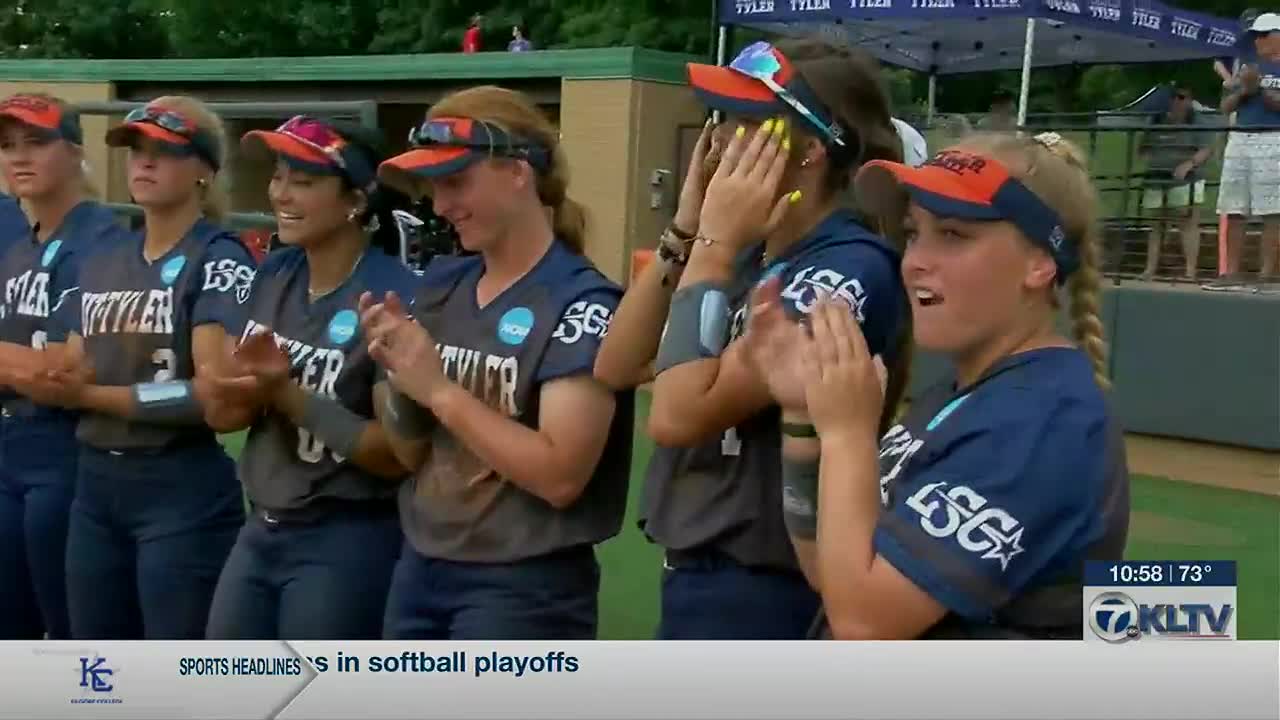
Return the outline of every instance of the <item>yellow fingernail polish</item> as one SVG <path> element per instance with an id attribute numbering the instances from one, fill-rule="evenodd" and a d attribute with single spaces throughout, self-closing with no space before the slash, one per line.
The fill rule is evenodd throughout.
<path id="1" fill-rule="evenodd" d="M 779 135 L 783 135 L 786 125 L 785 119 L 780 118 L 777 123 L 774 129 L 775 134 Z"/>
<path id="2" fill-rule="evenodd" d="M 744 137 L 746 132 L 745 127 L 739 125 L 735 133 L 736 137 L 740 138 Z"/>
<path id="3" fill-rule="evenodd" d="M 782 142 L 782 146 L 784 150 L 789 151 L 791 146 L 791 141 L 789 136 L 784 138 Z"/>
<path id="4" fill-rule="evenodd" d="M 762 131 L 767 134 L 773 131 L 774 121 L 770 119 L 764 122 L 762 126 Z"/>
<path id="5" fill-rule="evenodd" d="M 795 190 L 790 194 L 789 198 L 789 202 L 792 204 L 798 203 L 802 197 L 802 192 L 799 190 Z"/>

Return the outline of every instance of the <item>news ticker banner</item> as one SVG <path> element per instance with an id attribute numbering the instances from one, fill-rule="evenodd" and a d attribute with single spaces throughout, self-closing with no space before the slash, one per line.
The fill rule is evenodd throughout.
<path id="1" fill-rule="evenodd" d="M 1270 642 L 1096 644 L 1084 642 L 564 642 L 94 642 L 0 642 L 0 717 L 39 720 L 48 718 L 217 719 L 264 718 L 496 718 L 547 719 L 730 718 L 738 720 L 789 718 L 1052 718 L 1275 719 L 1280 702 L 1280 643 Z"/>
<path id="2" fill-rule="evenodd" d="M 1091 562 L 1086 564 L 1083 603 L 1084 640 L 1098 643 L 1119 644 L 1140 640 L 1217 641 L 1237 639 L 1237 586 L 1236 565 L 1234 561 L 1125 561 L 1121 562 Z"/>

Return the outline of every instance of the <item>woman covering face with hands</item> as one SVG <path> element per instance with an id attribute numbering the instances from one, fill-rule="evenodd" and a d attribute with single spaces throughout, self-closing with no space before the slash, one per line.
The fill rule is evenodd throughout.
<path id="1" fill-rule="evenodd" d="M 379 409 L 398 456 L 415 474 L 401 489 L 400 509 L 407 542 L 397 567 L 387 607 L 385 633 L 388 638 L 586 639 L 595 638 L 599 573 L 593 546 L 619 531 L 625 505 L 632 411 L 630 392 L 615 393 L 592 377 L 592 366 L 621 291 L 584 258 L 581 208 L 567 198 L 565 161 L 553 126 L 523 95 L 486 86 L 457 93 L 436 104 L 412 137 L 414 149 L 382 165 L 383 180 L 431 199 L 434 212 L 452 223 L 469 257 L 437 257 L 426 267 L 422 289 L 411 299 L 393 294 L 362 300 L 362 319 L 371 347 L 395 391 Z"/>
<path id="2" fill-rule="evenodd" d="M 222 572 L 210 612 L 208 635 L 219 639 L 370 639 L 380 637 L 385 600 L 402 540 L 394 498 L 397 483 L 406 475 L 373 412 L 380 387 L 357 311 L 363 293 L 413 292 L 417 278 L 393 256 L 370 245 L 372 227 L 393 220 L 373 213 L 380 190 L 374 173 L 381 158 L 379 133 L 361 127 L 298 115 L 272 131 L 251 131 L 241 140 L 244 148 L 276 166 L 267 191 L 278 221 L 280 248 L 270 253 L 257 273 L 239 346 L 231 350 L 221 372 L 210 371 L 202 386 L 207 419 L 222 432 L 249 428 L 238 471 L 252 509 Z"/>
<path id="3" fill-rule="evenodd" d="M 872 158 L 899 159 L 901 148 L 873 62 L 864 56 L 811 41 L 748 46 L 729 67 L 690 65 L 690 81 L 705 103 L 727 114 L 728 122 L 704 132 L 689 171 L 674 225 L 663 234 L 656 262 L 629 289 L 596 363 L 597 376 L 621 388 L 643 380 L 650 365 L 656 373 L 648 427 L 658 446 L 649 465 L 641 513 L 644 532 L 666 550 L 659 637 L 696 639 L 803 638 L 816 615 L 819 599 L 802 572 L 787 534 L 788 525 L 812 526 L 813 512 L 783 513 L 783 487 L 816 474 L 817 451 L 802 392 L 775 393 L 743 343 L 749 292 L 758 283 L 775 277 L 786 324 L 807 316 L 824 293 L 840 297 L 876 352 L 890 359 L 892 406 L 903 386 L 907 362 L 906 301 L 899 276 L 897 252 L 879 231 L 892 231 L 877 220 L 840 209 L 840 198 L 857 166 Z"/>
<path id="4" fill-rule="evenodd" d="M 902 275 L 912 297 L 916 342 L 949 358 L 956 371 L 917 397 L 899 424 L 881 433 L 882 403 L 875 361 L 864 335 L 831 300 L 812 315 L 811 334 L 775 321 L 779 299 L 765 288 L 758 294 L 749 344 L 762 358 L 772 354 L 771 383 L 796 387 L 795 378 L 779 369 L 799 364 L 808 409 L 820 441 L 816 546 L 797 537 L 797 551 L 811 554 L 825 611 L 824 636 L 846 639 L 981 638 L 1080 639 L 1083 562 L 1121 558 L 1129 516 L 1128 479 L 1120 430 L 1107 409 L 1104 349 L 1097 313 L 1098 274 L 1094 192 L 1077 151 L 1054 134 L 1034 138 L 975 138 L 942 153 L 921 168 L 879 162 L 862 169 L 857 182 L 859 201 L 878 211 L 904 210 L 909 230 Z M 1077 346 L 1056 333 L 1057 289 L 1066 286 Z"/>

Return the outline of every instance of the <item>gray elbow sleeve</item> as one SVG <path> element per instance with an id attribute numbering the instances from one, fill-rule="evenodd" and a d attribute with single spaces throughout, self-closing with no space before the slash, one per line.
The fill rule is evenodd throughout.
<path id="1" fill-rule="evenodd" d="M 819 460 L 805 461 L 794 461 L 783 458 L 781 465 L 782 483 L 782 496 L 784 520 L 789 533 L 795 537 L 808 540 L 816 539 L 817 525 Z"/>
<path id="2" fill-rule="evenodd" d="M 193 391 L 191 380 L 139 383 L 132 386 L 135 419 L 147 423 L 174 425 L 198 425 L 204 422 L 203 410 Z"/>
<path id="3" fill-rule="evenodd" d="M 384 408 L 384 419 L 389 429 L 396 435 L 408 440 L 420 440 L 428 437 L 438 422 L 432 413 L 401 392 L 388 387 L 385 395 Z"/>

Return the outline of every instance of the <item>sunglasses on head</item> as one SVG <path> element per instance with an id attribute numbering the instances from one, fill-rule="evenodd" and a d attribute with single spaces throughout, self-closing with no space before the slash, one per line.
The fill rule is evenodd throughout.
<path id="1" fill-rule="evenodd" d="M 348 143 L 339 133 L 326 123 L 307 116 L 300 115 L 291 118 L 277 128 L 276 132 L 290 137 L 321 152 L 342 170 L 347 170 L 347 163 L 341 152 Z"/>
<path id="2" fill-rule="evenodd" d="M 144 106 L 131 111 L 125 116 L 124 123 L 149 123 L 184 137 L 192 138 L 198 129 L 196 125 L 177 112 L 153 106 Z"/>
<path id="3" fill-rule="evenodd" d="M 548 163 L 548 151 L 540 145 L 510 134 L 486 122 L 475 120 L 471 121 L 473 132 L 470 136 L 461 134 L 453 122 L 444 120 L 427 120 L 419 126 L 410 130 L 408 141 L 411 147 L 418 148 L 440 145 L 488 150 L 489 155 L 507 157 L 526 160 L 537 169 L 544 169 Z M 473 130 L 478 127 L 484 129 L 484 137 L 477 139 Z"/>
<path id="4" fill-rule="evenodd" d="M 831 144 L 846 148 L 843 129 L 836 123 L 823 121 L 816 112 L 805 105 L 792 93 L 776 81 L 775 76 L 782 68 L 776 55 L 776 50 L 769 42 L 759 41 L 745 48 L 729 65 L 732 70 L 760 81 L 777 97 L 807 120 L 822 133 Z"/>

